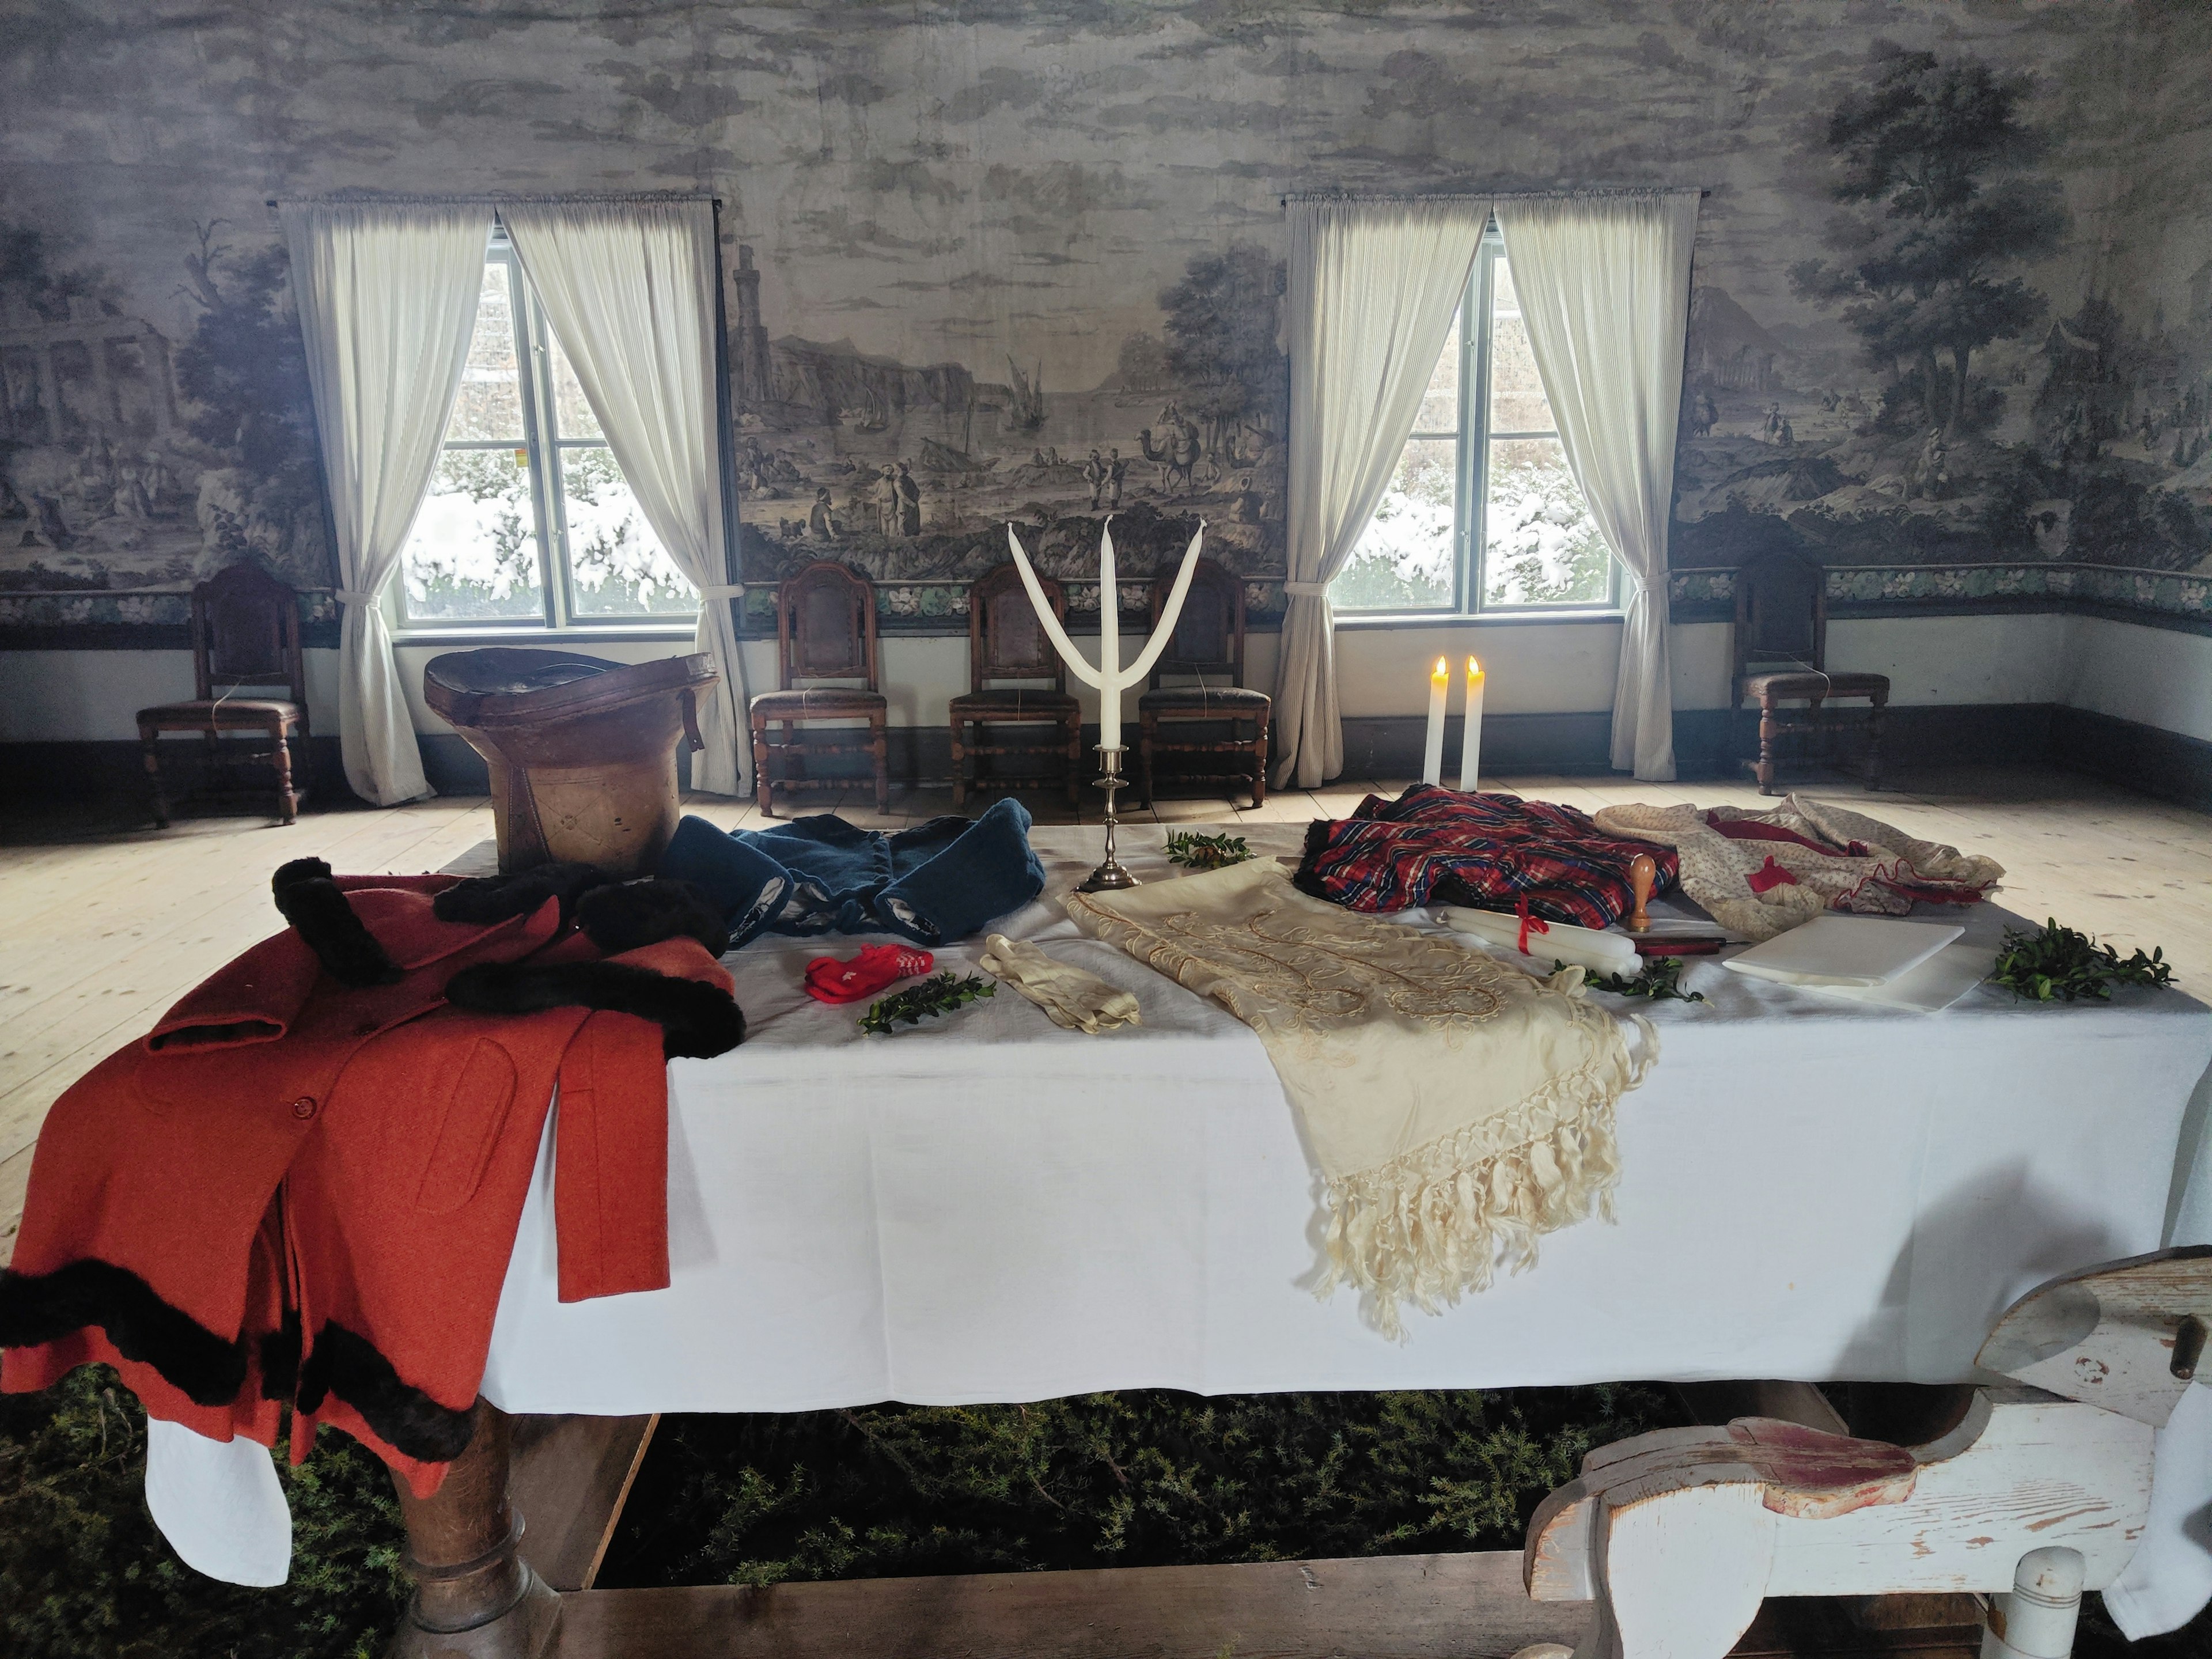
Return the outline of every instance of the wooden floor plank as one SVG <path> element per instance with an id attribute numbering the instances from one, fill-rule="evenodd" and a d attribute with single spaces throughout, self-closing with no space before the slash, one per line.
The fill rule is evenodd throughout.
<path id="1" fill-rule="evenodd" d="M 1355 1654 L 1361 1659 L 1504 1659 L 1532 1642 L 1577 1643 L 1591 1618 L 1588 1603 L 1532 1603 L 1522 1589 L 1518 1551 L 1204 1566 L 983 1575 L 781 1585 L 593 1591 L 563 1598 L 559 1659 L 1288 1659 Z"/>

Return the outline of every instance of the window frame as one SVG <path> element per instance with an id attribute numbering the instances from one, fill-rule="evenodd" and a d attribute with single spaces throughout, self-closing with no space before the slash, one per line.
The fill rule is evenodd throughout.
<path id="1" fill-rule="evenodd" d="M 696 634 L 700 610 L 646 615 L 579 616 L 574 602 L 562 455 L 563 449 L 610 448 L 604 438 L 570 438 L 561 435 L 552 378 L 549 326 L 503 227 L 495 224 L 486 246 L 485 263 L 504 267 L 514 333 L 524 447 L 530 459 L 527 466 L 543 608 L 536 618 L 417 617 L 408 612 L 404 566 L 385 591 L 386 617 L 397 642 L 462 641 L 465 635 L 509 641 L 516 636 L 582 635 L 605 640 L 690 638 Z M 519 445 L 501 440 L 453 440 L 441 436 L 439 453 L 453 448 L 511 453 Z"/>
<path id="2" fill-rule="evenodd" d="M 1452 624 L 1484 620 L 1540 621 L 1606 620 L 1621 616 L 1621 567 L 1618 556 L 1608 556 L 1607 592 L 1602 600 L 1492 602 L 1486 599 L 1488 494 L 1492 447 L 1498 442 L 1522 440 L 1558 440 L 1558 430 L 1495 432 L 1490 428 L 1495 270 L 1506 253 L 1502 233 L 1493 219 L 1485 232 L 1460 305 L 1458 329 L 1460 355 L 1457 424 L 1454 432 L 1413 429 L 1405 441 L 1453 441 L 1455 450 L 1451 602 L 1446 605 L 1412 608 L 1349 609 L 1331 604 L 1340 626 Z"/>

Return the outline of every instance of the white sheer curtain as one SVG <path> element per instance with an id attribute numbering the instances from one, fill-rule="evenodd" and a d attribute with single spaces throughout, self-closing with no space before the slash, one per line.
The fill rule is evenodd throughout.
<path id="1" fill-rule="evenodd" d="M 585 201 L 501 204 L 501 211 L 519 258 L 651 529 L 702 599 L 695 648 L 711 656 L 722 682 L 698 710 L 704 750 L 694 758 L 693 787 L 709 793 L 740 794 L 750 764 L 744 732 L 742 669 L 729 601 L 742 591 L 726 579 L 720 468 L 715 343 L 716 254 L 712 204 L 706 201 Z"/>
<path id="2" fill-rule="evenodd" d="M 1290 206 L 1287 336 L 1291 368 L 1287 518 L 1288 595 L 1273 708 L 1274 782 L 1310 787 L 1341 772 L 1344 763 L 1328 586 L 1349 560 L 1393 473 L 1468 278 L 1492 209 L 1488 198 L 1293 200 Z"/>
<path id="3" fill-rule="evenodd" d="M 282 208 L 334 527 L 342 617 L 338 715 L 344 771 L 355 793 L 380 805 L 432 794 L 426 778 L 379 598 L 393 575 L 431 477 L 472 333 L 490 219 L 488 207 L 390 203 L 295 204 Z"/>
<path id="4" fill-rule="evenodd" d="M 1674 779 L 1667 578 L 1668 533 L 1698 191 L 1691 190 L 1499 198 L 1496 210 L 1537 365 L 1570 465 L 1599 530 L 1623 567 L 1629 592 L 1612 724 L 1612 764 L 1646 781 Z"/>

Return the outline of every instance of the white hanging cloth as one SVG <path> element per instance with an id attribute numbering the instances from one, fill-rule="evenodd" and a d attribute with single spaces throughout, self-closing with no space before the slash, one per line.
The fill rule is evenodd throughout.
<path id="1" fill-rule="evenodd" d="M 716 252 L 712 204 L 706 200 L 503 204 L 500 210 L 516 253 L 650 527 L 677 567 L 702 596 L 694 649 L 711 656 L 722 682 L 697 710 L 705 749 L 693 759 L 692 787 L 726 796 L 745 793 L 750 757 L 739 743 L 745 698 L 731 602 L 742 591 L 726 576 L 715 376 Z"/>
<path id="2" fill-rule="evenodd" d="M 380 600 L 394 574 L 434 471 L 472 333 L 491 216 L 488 207 L 390 203 L 297 204 L 282 207 L 335 535 L 342 617 L 338 719 L 344 771 L 354 793 L 377 805 L 392 805 L 434 793 L 427 781 Z"/>
<path id="3" fill-rule="evenodd" d="M 1674 778 L 1668 645 L 1668 536 L 1698 191 L 1686 190 L 1499 198 L 1496 210 L 1534 354 L 1569 464 L 1600 532 L 1624 568 L 1628 592 L 1612 725 L 1612 765 L 1645 781 Z"/>
<path id="4" fill-rule="evenodd" d="M 1348 562 L 1392 476 L 1468 279 L 1492 209 L 1488 198 L 1296 200 L 1291 204 L 1287 334 L 1291 368 L 1287 514 L 1288 596 L 1273 715 L 1276 786 L 1315 787 L 1344 769 L 1328 585 Z"/>

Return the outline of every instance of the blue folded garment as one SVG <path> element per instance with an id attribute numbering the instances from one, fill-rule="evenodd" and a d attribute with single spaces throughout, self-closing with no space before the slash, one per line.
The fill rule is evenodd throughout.
<path id="1" fill-rule="evenodd" d="M 892 835 L 861 830 L 831 814 L 795 819 L 763 830 L 726 832 L 696 817 L 684 816 L 659 863 L 658 876 L 694 882 L 724 909 L 733 949 L 767 930 L 788 934 L 894 933 L 930 945 L 964 938 L 1036 897 L 1044 885 L 1043 868 L 1028 843 L 1030 817 L 1017 800 L 1001 798 L 975 820 L 949 815 Z"/>

